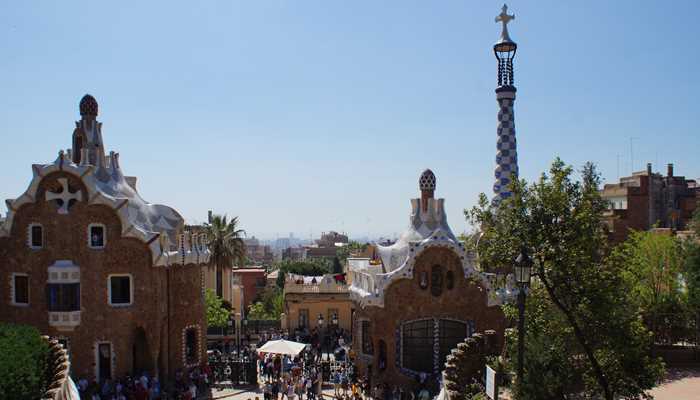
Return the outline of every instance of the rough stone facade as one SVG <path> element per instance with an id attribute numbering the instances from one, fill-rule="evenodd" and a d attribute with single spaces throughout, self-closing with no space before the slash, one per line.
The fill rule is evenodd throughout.
<path id="1" fill-rule="evenodd" d="M 79 178 L 65 173 L 54 173 L 44 178 L 39 189 L 36 203 L 24 205 L 16 212 L 11 234 L 0 239 L 1 287 L 0 292 L 6 294 L 0 305 L 0 320 L 35 326 L 49 336 L 67 339 L 75 376 L 95 377 L 95 346 L 97 342 L 110 342 L 112 346 L 112 375 L 116 377 L 144 369 L 150 372 L 172 373 L 175 369 L 184 367 L 182 352 L 182 332 L 188 325 L 197 325 L 202 333 L 206 331 L 201 285 L 201 268 L 196 265 L 152 267 L 151 254 L 146 244 L 134 238 L 121 237 L 122 226 L 114 211 L 104 205 L 90 205 L 83 201 L 75 203 L 67 215 L 58 214 L 54 205 L 43 200 L 46 186 L 55 184 L 58 178 L 68 178 L 71 186 L 85 190 Z M 72 330 L 49 325 L 46 288 L 48 269 L 56 260 L 70 260 L 80 268 L 80 324 Z M 108 302 L 108 278 L 109 274 L 130 274 L 132 278 L 133 304 L 128 306 L 111 306 Z M 28 306 L 11 305 L 12 273 L 26 273 L 29 277 L 30 297 Z M 106 245 L 104 249 L 92 249 L 87 246 L 88 226 L 92 222 L 106 225 Z M 28 228 L 31 223 L 40 223 L 44 231 L 44 246 L 40 249 L 32 249 L 27 245 Z M 204 360 L 205 348 L 200 344 L 201 359 Z M 168 315 L 168 293 L 170 293 L 170 312 Z"/>
<path id="2" fill-rule="evenodd" d="M 494 330 L 501 343 L 506 321 L 499 306 L 487 307 L 487 290 L 474 280 L 468 280 L 464 277 L 461 260 L 455 252 L 447 248 L 432 247 L 427 249 L 417 257 L 413 278 L 394 281 L 385 291 L 385 304 L 383 308 L 372 306 L 357 309 L 354 318 L 354 339 L 353 344 L 361 374 L 366 375 L 371 368 L 372 385 L 381 382 L 402 387 L 414 389 L 419 385 L 416 374 L 402 367 L 401 352 L 401 327 L 404 322 L 425 318 L 436 319 L 446 318 L 462 321 L 473 321 L 470 329 L 479 331 Z M 451 290 L 443 280 L 441 294 L 437 296 L 433 294 L 430 280 L 425 288 L 421 288 L 421 276 L 425 273 L 431 279 L 431 268 L 436 265 L 442 266 L 443 277 L 450 271 L 455 280 Z M 372 344 L 374 354 L 366 355 L 363 351 L 362 321 L 369 321 Z M 385 343 L 386 350 L 385 370 L 380 370 L 380 340 Z M 438 373 L 429 374 L 434 378 Z M 466 331 L 464 337 L 468 336 Z"/>

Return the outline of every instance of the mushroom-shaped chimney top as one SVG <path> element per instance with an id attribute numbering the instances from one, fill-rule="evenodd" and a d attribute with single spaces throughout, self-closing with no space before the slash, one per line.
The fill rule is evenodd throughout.
<path id="1" fill-rule="evenodd" d="M 426 169 L 421 175 L 419 181 L 419 189 L 422 191 L 434 191 L 436 187 L 436 178 L 434 174 L 430 169 Z"/>
<path id="2" fill-rule="evenodd" d="M 98 114 L 98 104 L 95 98 L 89 94 L 86 94 L 81 100 L 79 106 L 80 111 L 80 115 L 83 116 L 96 117 Z"/>

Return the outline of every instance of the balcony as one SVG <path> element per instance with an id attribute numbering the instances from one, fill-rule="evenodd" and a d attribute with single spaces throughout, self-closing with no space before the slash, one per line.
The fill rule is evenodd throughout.
<path id="1" fill-rule="evenodd" d="M 80 325 L 81 319 L 81 311 L 53 311 L 49 312 L 49 325 L 54 327 L 72 329 Z"/>
<path id="2" fill-rule="evenodd" d="M 302 293 L 300 294 L 309 293 L 319 294 L 323 293 L 336 294 L 348 293 L 348 285 L 340 283 L 331 283 L 309 284 L 301 284 L 286 282 L 284 289 L 285 293 Z"/>

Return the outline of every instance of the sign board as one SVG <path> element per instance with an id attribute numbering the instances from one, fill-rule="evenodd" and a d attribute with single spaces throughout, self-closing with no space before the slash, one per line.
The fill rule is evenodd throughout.
<path id="1" fill-rule="evenodd" d="M 485 378 L 486 383 L 485 387 L 488 398 L 494 400 L 498 400 L 498 392 L 497 375 L 496 371 L 487 365 L 486 368 L 486 380 Z"/>

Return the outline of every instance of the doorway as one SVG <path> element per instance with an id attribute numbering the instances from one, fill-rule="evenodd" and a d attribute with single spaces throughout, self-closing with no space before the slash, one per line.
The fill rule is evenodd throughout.
<path id="1" fill-rule="evenodd" d="M 149 344 L 144 328 L 140 327 L 135 329 L 134 342 L 132 349 L 132 374 L 139 377 L 142 373 L 147 372 L 152 375 L 154 367 Z"/>
<path id="2" fill-rule="evenodd" d="M 111 359 L 112 353 L 111 343 L 99 343 L 97 351 L 97 368 L 98 372 L 97 377 L 99 382 L 104 382 L 104 380 L 113 378 L 112 377 Z"/>

